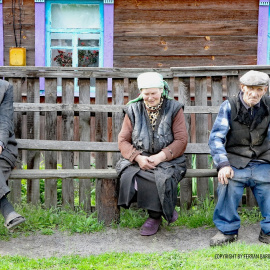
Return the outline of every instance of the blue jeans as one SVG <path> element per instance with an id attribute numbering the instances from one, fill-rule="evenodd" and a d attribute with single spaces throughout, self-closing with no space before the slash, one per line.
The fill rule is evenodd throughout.
<path id="1" fill-rule="evenodd" d="M 228 185 L 218 184 L 218 201 L 214 213 L 213 220 L 218 230 L 225 234 L 237 234 L 240 227 L 240 218 L 237 211 L 240 201 L 242 197 L 244 188 L 249 186 L 252 190 L 264 219 L 260 222 L 261 228 L 265 234 L 270 234 L 270 164 L 267 164 L 255 162 L 251 162 L 243 169 L 239 169 L 232 167 L 234 171 L 234 177 L 230 179 Z"/>

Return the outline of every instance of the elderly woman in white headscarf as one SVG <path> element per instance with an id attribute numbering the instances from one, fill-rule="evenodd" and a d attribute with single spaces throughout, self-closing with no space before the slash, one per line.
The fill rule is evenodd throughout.
<path id="1" fill-rule="evenodd" d="M 177 187 L 179 182 L 185 175 L 186 169 L 184 153 L 187 143 L 187 134 L 183 110 L 183 105 L 177 101 L 169 97 L 169 88 L 167 83 L 163 79 L 161 74 L 154 72 L 147 72 L 139 75 L 137 79 L 138 86 L 140 93 L 139 97 L 129 102 L 125 110 L 125 116 L 122 127 L 118 137 L 118 143 L 122 157 L 118 162 L 116 168 L 117 172 L 120 177 L 120 188 L 118 201 L 118 205 L 128 209 L 132 202 L 137 202 L 138 207 L 147 209 L 149 217 L 141 228 L 140 234 L 144 236 L 152 235 L 156 233 L 162 221 L 162 216 L 170 223 L 174 222 L 179 217 L 175 209 L 177 198 Z"/>

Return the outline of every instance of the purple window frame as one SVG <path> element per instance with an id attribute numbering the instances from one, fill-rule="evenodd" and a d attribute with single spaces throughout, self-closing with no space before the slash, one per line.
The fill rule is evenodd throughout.
<path id="1" fill-rule="evenodd" d="M 3 23 L 4 23 L 3 16 L 3 5 L 1 0 L 0 2 L 0 66 L 3 66 L 4 64 L 4 40 Z"/>
<path id="2" fill-rule="evenodd" d="M 267 1 L 260 1 L 259 6 L 258 28 L 258 35 L 257 54 L 257 65 L 267 65 L 268 45 L 268 31 L 269 11 L 269 0 L 265 0 Z"/>

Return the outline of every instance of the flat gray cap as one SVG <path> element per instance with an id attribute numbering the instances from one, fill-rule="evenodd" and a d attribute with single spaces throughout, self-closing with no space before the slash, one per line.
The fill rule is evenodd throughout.
<path id="1" fill-rule="evenodd" d="M 268 86 L 269 84 L 269 78 L 268 74 L 267 74 L 263 72 L 251 70 L 246 73 L 240 78 L 240 83 L 244 85 L 251 86 Z"/>

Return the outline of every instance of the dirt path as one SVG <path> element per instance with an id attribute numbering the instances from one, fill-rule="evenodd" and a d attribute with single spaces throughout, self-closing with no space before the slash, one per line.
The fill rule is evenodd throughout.
<path id="1" fill-rule="evenodd" d="M 70 255 L 76 255 L 87 256 L 93 254 L 99 254 L 107 252 L 138 252 L 145 253 L 170 251 L 174 250 L 185 251 L 200 249 L 209 247 L 209 240 L 216 232 L 216 228 L 203 228 L 191 229 L 175 227 L 162 227 L 155 236 L 143 237 L 139 235 L 139 229 L 116 229 L 106 228 L 105 231 L 91 234 L 78 234 L 70 235 L 56 231 L 55 234 L 49 236 L 37 234 L 28 236 L 23 236 L 6 241 L 0 241 L 0 255 L 20 255 L 34 258 L 41 257 L 46 257 Z M 239 234 L 239 240 L 251 244 L 259 244 L 258 237 L 260 229 L 259 222 L 257 224 L 241 227 Z"/>

